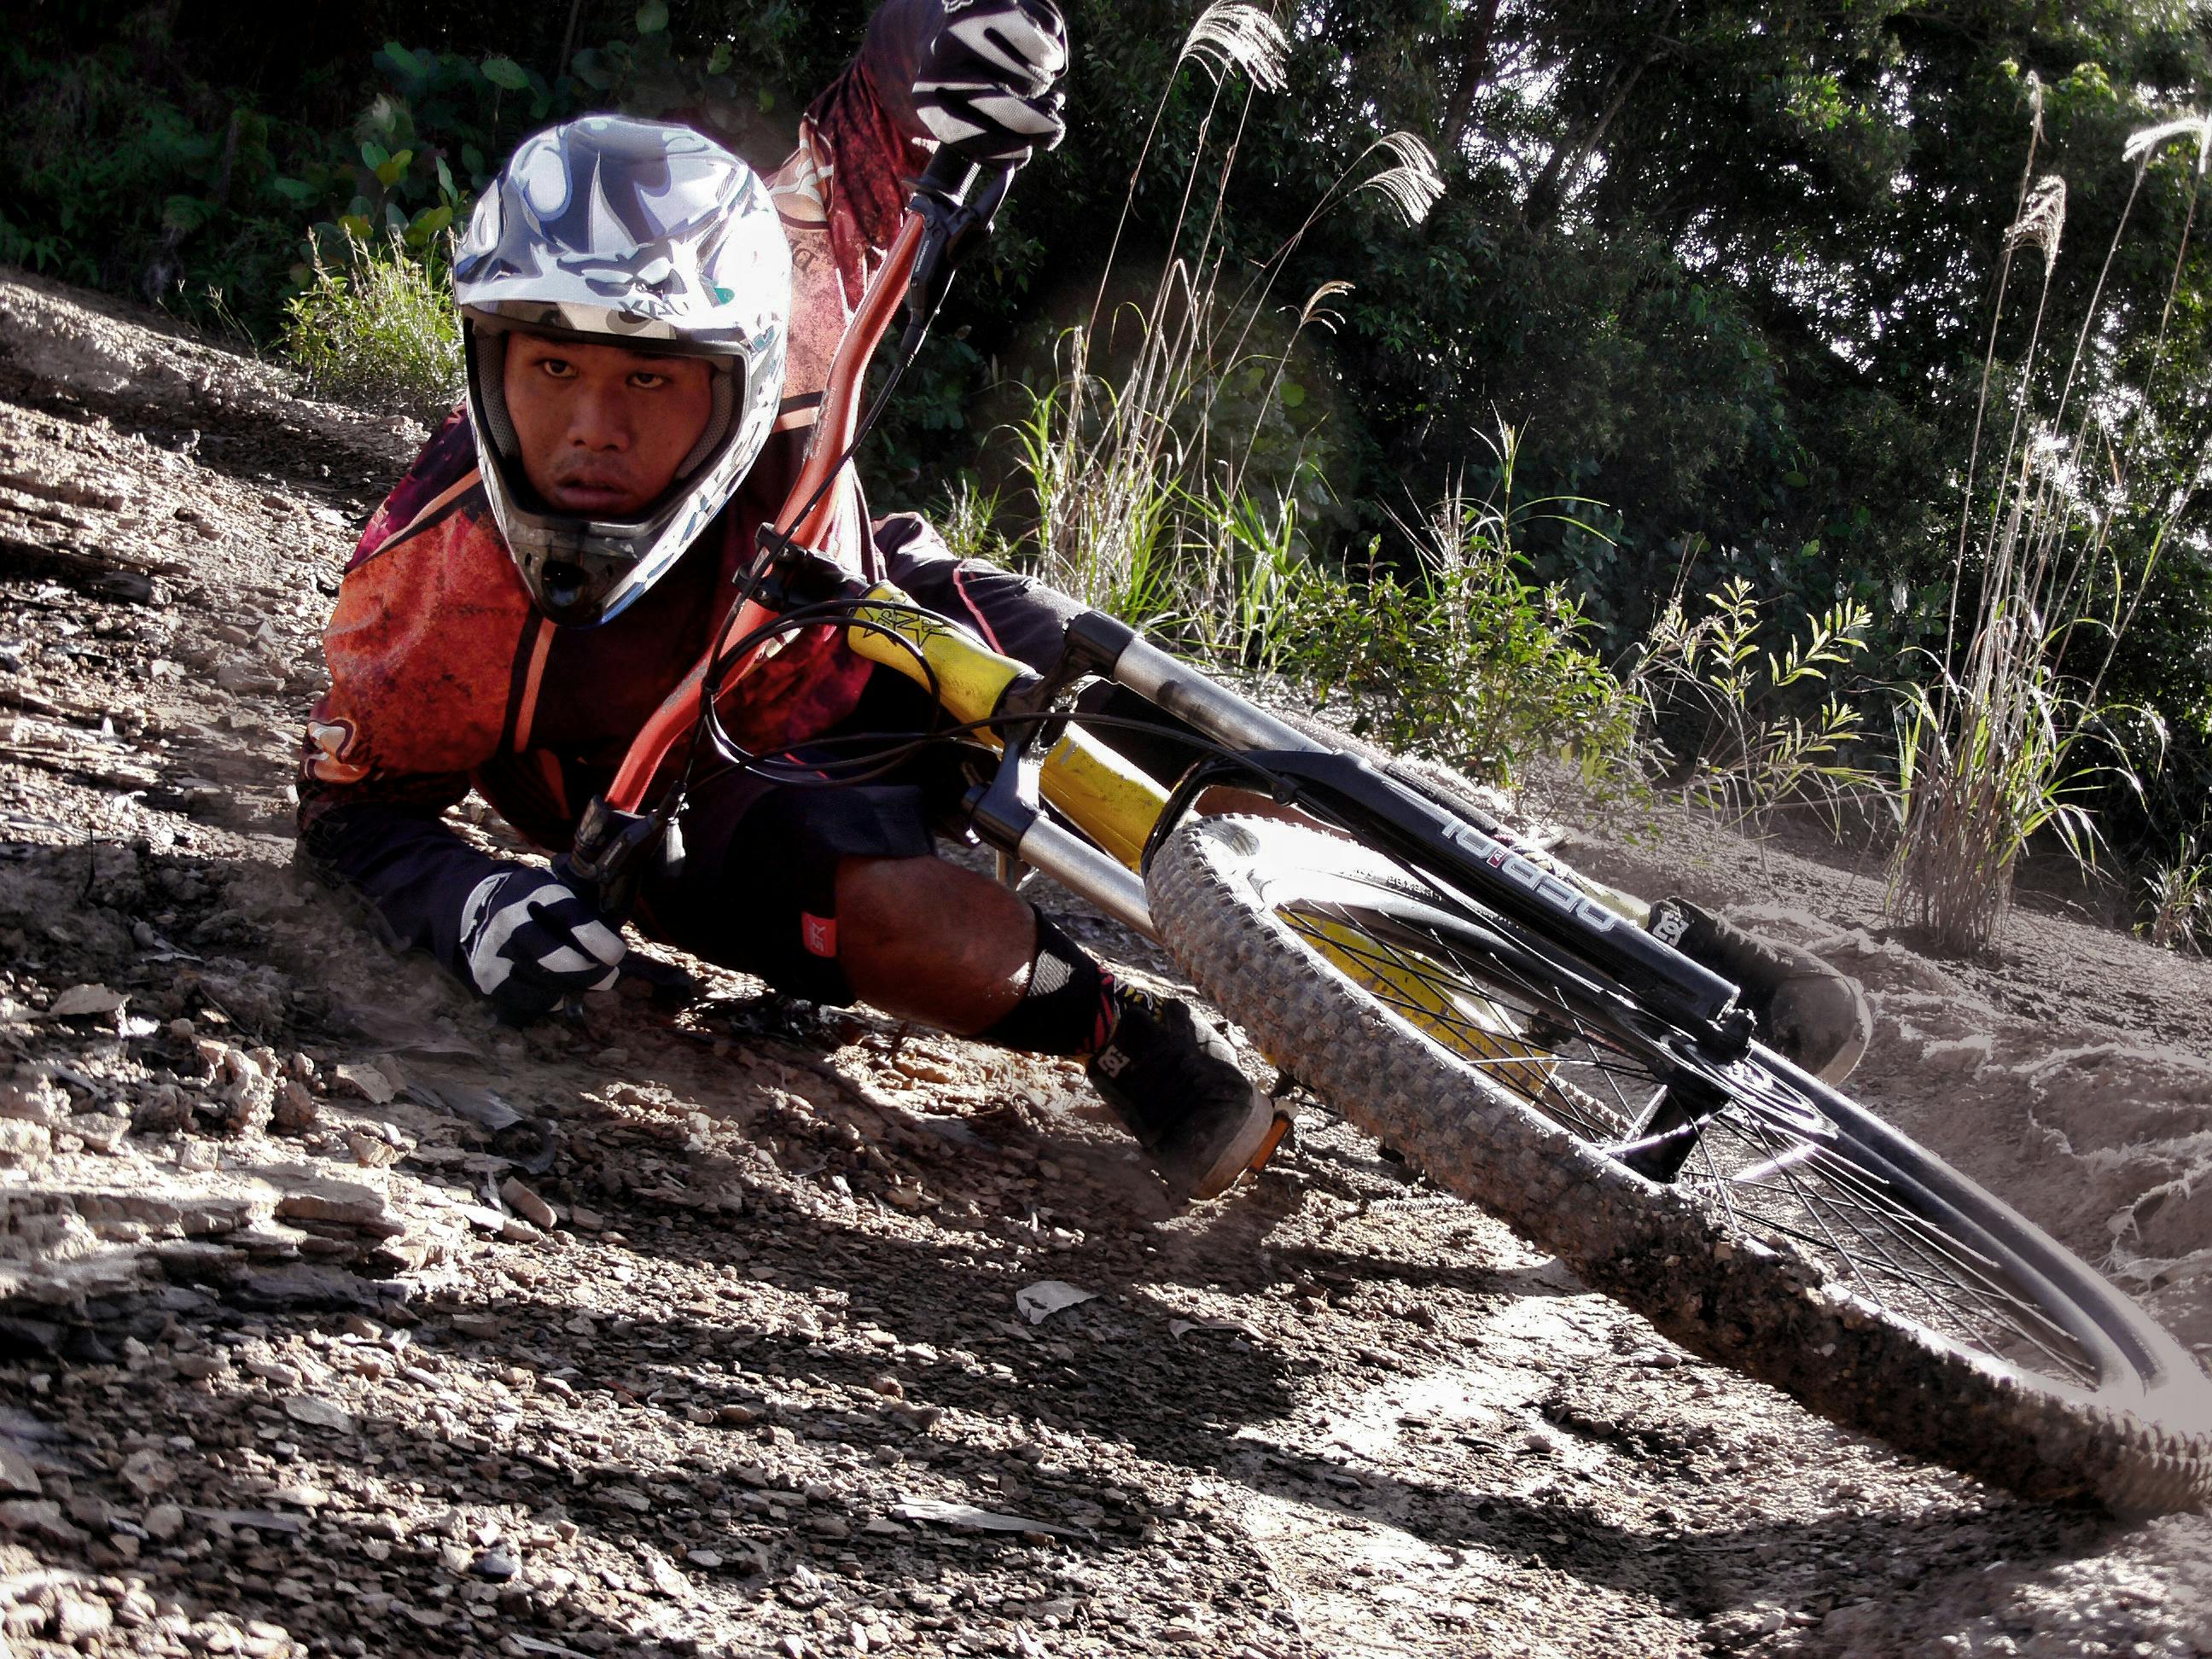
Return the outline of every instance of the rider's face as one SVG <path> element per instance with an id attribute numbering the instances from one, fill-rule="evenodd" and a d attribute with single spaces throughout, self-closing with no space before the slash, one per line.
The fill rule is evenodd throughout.
<path id="1" fill-rule="evenodd" d="M 701 358 L 635 352 L 617 346 L 580 343 L 518 333 L 509 337 L 502 386 L 526 473 L 534 490 L 556 510 L 607 520 L 631 517 L 662 494 L 705 429 L 711 410 L 711 370 Z"/>

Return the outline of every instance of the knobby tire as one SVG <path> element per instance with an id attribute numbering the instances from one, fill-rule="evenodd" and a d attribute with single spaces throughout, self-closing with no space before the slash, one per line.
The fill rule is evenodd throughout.
<path id="1" fill-rule="evenodd" d="M 1155 923 L 1187 973 L 1275 1062 L 1449 1189 L 1492 1212 L 1690 1351 L 1778 1387 L 1820 1414 L 2040 1501 L 2096 1501 L 2130 1516 L 2189 1509 L 2212 1498 L 2212 1383 L 2183 1348 L 2105 1280 L 2023 1218 L 1856 1104 L 1758 1048 L 1723 1081 L 1729 1100 L 1673 1184 L 1649 1182 L 1602 1148 L 1632 1137 L 1638 1093 L 1622 1080 L 1666 1076 L 1666 1034 L 1604 985 L 1541 983 L 1512 948 L 1512 927 L 1471 906 L 1440 905 L 1434 890 L 1352 842 L 1276 820 L 1212 817 L 1188 823 L 1163 847 L 1146 878 Z"/>

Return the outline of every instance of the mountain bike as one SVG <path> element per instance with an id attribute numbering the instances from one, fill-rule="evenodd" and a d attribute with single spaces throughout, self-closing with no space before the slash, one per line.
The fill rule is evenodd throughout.
<path id="1" fill-rule="evenodd" d="M 1470 803 L 1367 751 L 1287 723 L 1100 611 L 1074 617 L 1057 667 L 1042 675 L 840 557 L 833 549 L 852 455 L 910 360 L 958 258 L 986 234 L 1006 180 L 940 161 L 918 182 L 914 205 L 835 362 L 813 450 L 717 641 L 638 738 L 612 788 L 587 811 L 568 867 L 617 906 L 635 855 L 662 834 L 700 755 L 761 763 L 729 744 L 718 709 L 784 635 L 836 625 L 854 650 L 925 686 L 945 721 L 913 741 L 961 741 L 994 757 L 968 797 L 967 821 L 1009 871 L 1032 867 L 1164 947 L 1268 1060 L 1451 1191 L 1485 1207 L 1688 1350 L 1778 1387 L 1820 1414 L 2039 1500 L 2098 1502 L 2128 1516 L 2187 1509 L 2212 1498 L 2212 1382 L 2182 1346 L 2087 1266 L 2019 1214 L 1866 1109 L 1763 1045 L 1735 988 L 1639 927 L 1614 896 L 1515 837 Z M 1121 721 L 1071 717 L 1070 695 L 1099 679 L 1132 692 L 1173 721 L 1200 758 L 1176 779 L 1149 777 L 1098 738 Z M 909 318 L 890 379 L 865 419 L 858 412 L 863 371 L 902 304 Z M 1193 805 L 1217 785 L 1267 799 L 1261 814 L 1200 814 Z"/>

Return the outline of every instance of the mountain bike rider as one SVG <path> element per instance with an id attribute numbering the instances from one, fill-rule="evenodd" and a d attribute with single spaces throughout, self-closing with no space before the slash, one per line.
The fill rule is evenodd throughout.
<path id="1" fill-rule="evenodd" d="M 872 16 L 860 54 L 805 112 L 795 153 L 766 179 L 691 129 L 615 117 L 586 117 L 525 140 L 477 206 L 454 263 L 469 393 L 368 523 L 345 575 L 325 640 L 331 684 L 310 716 L 300 780 L 301 851 L 318 872 L 362 892 L 398 941 L 427 951 L 512 1018 L 530 1018 L 616 981 L 629 957 L 622 926 L 542 868 L 495 858 L 465 842 L 441 817 L 473 788 L 536 846 L 565 849 L 582 806 L 606 787 L 631 738 L 717 633 L 758 526 L 782 504 L 813 424 L 830 356 L 935 144 L 981 161 L 1014 161 L 1059 142 L 1066 29 L 1051 0 L 889 0 Z M 1273 1147 L 1278 1110 L 1244 1079 L 1224 1039 L 1186 1005 L 1120 984 L 1051 921 L 1001 885 L 934 856 L 931 833 L 960 787 L 941 766 L 909 765 L 890 778 L 842 788 L 804 787 L 725 767 L 699 775 L 629 919 L 645 935 L 818 1002 L 866 1000 L 890 1012 L 1012 1049 L 1085 1056 L 1092 1080 L 1179 1194 L 1212 1197 Z M 749 750 L 799 753 L 842 736 L 927 725 L 918 689 L 853 655 L 828 625 L 795 635 L 744 683 L 726 723 Z M 1019 659 L 1048 664 L 1074 602 L 984 562 L 956 560 L 917 516 L 866 520 L 854 490 L 842 506 L 842 548 L 870 534 L 893 582 Z"/>

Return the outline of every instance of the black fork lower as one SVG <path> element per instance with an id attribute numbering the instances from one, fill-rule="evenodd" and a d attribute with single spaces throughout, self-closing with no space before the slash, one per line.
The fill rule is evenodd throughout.
<path id="1" fill-rule="evenodd" d="M 1696 1150 L 1702 1125 L 1728 1108 L 1729 1097 L 1709 1080 L 1690 1073 L 1676 1073 L 1626 1145 L 1608 1149 L 1617 1160 L 1645 1178 L 1661 1184 L 1672 1183 Z"/>

